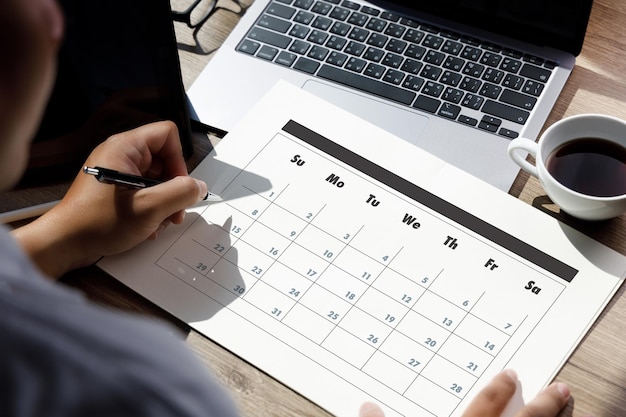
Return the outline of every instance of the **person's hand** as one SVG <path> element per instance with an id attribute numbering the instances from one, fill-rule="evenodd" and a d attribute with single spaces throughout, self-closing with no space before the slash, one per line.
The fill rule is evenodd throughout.
<path id="1" fill-rule="evenodd" d="M 464 417 L 500 417 L 505 408 L 515 393 L 517 384 L 517 376 L 512 370 L 505 370 L 494 377 L 492 381 L 478 393 L 462 415 Z M 556 417 L 569 401 L 570 391 L 566 384 L 559 382 L 555 382 L 546 388 L 514 415 L 517 417 Z M 383 410 L 374 403 L 364 403 L 359 411 L 359 417 L 384 417 Z"/>
<path id="2" fill-rule="evenodd" d="M 156 122 L 113 136 L 96 148 L 85 161 L 86 166 L 100 166 L 131 174 L 166 180 L 163 184 L 140 190 L 100 183 L 92 176 L 79 173 L 62 201 L 48 213 L 31 223 L 14 231 L 16 238 L 44 273 L 52 277 L 57 277 L 72 269 L 93 263 L 101 257 L 124 251 L 147 239 L 156 238 L 159 231 L 170 223 L 180 224 L 184 217 L 184 209 L 200 201 L 208 193 L 206 184 L 188 176 L 177 129 L 172 122 Z"/>

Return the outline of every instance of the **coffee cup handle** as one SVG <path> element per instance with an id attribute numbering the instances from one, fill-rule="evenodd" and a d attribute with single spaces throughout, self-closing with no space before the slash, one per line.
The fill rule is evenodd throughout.
<path id="1" fill-rule="evenodd" d="M 520 137 L 513 140 L 509 143 L 508 149 L 508 153 L 510 157 L 518 166 L 531 175 L 538 177 L 538 172 L 536 166 L 528 162 L 521 154 L 517 152 L 518 149 L 525 150 L 534 157 L 536 157 L 537 150 L 538 148 L 538 144 L 532 140 Z"/>

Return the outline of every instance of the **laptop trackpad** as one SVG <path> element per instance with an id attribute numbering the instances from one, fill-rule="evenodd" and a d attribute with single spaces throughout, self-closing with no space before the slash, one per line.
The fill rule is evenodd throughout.
<path id="1" fill-rule="evenodd" d="M 428 117 L 421 115 L 393 105 L 330 85 L 314 80 L 307 80 L 301 88 L 316 95 L 356 115 L 409 142 L 416 144 L 421 134 L 428 123 Z"/>

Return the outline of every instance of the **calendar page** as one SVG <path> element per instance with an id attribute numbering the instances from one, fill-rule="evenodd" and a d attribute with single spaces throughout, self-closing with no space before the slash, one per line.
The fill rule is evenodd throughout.
<path id="1" fill-rule="evenodd" d="M 387 416 L 436 417 L 459 416 L 477 391 L 499 371 L 510 367 L 519 373 L 521 385 L 511 411 L 533 397 L 553 379 L 623 281 L 626 269 L 625 257 L 580 234 L 543 213 L 399 139 L 286 83 L 279 83 L 191 174 L 206 181 L 224 201 L 202 204 L 189 210 L 183 225 L 169 227 L 156 241 L 146 242 L 131 252 L 102 260 L 98 266 L 210 338 L 337 416 L 354 416 L 364 401 L 380 403 Z"/>

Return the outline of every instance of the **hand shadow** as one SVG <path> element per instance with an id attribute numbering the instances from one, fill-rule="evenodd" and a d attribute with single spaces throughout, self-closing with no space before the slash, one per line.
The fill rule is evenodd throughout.
<path id="1" fill-rule="evenodd" d="M 246 291 L 246 286 L 238 266 L 238 251 L 233 247 L 230 232 L 233 220 L 229 217 L 222 226 L 209 223 L 197 213 L 187 213 L 192 222 L 185 231 L 159 260 L 157 264 L 172 274 L 173 285 L 169 287 L 174 291 L 162 298 L 161 302 L 168 304 L 167 310 L 186 323 L 200 322 L 209 319 L 240 296 Z"/>

